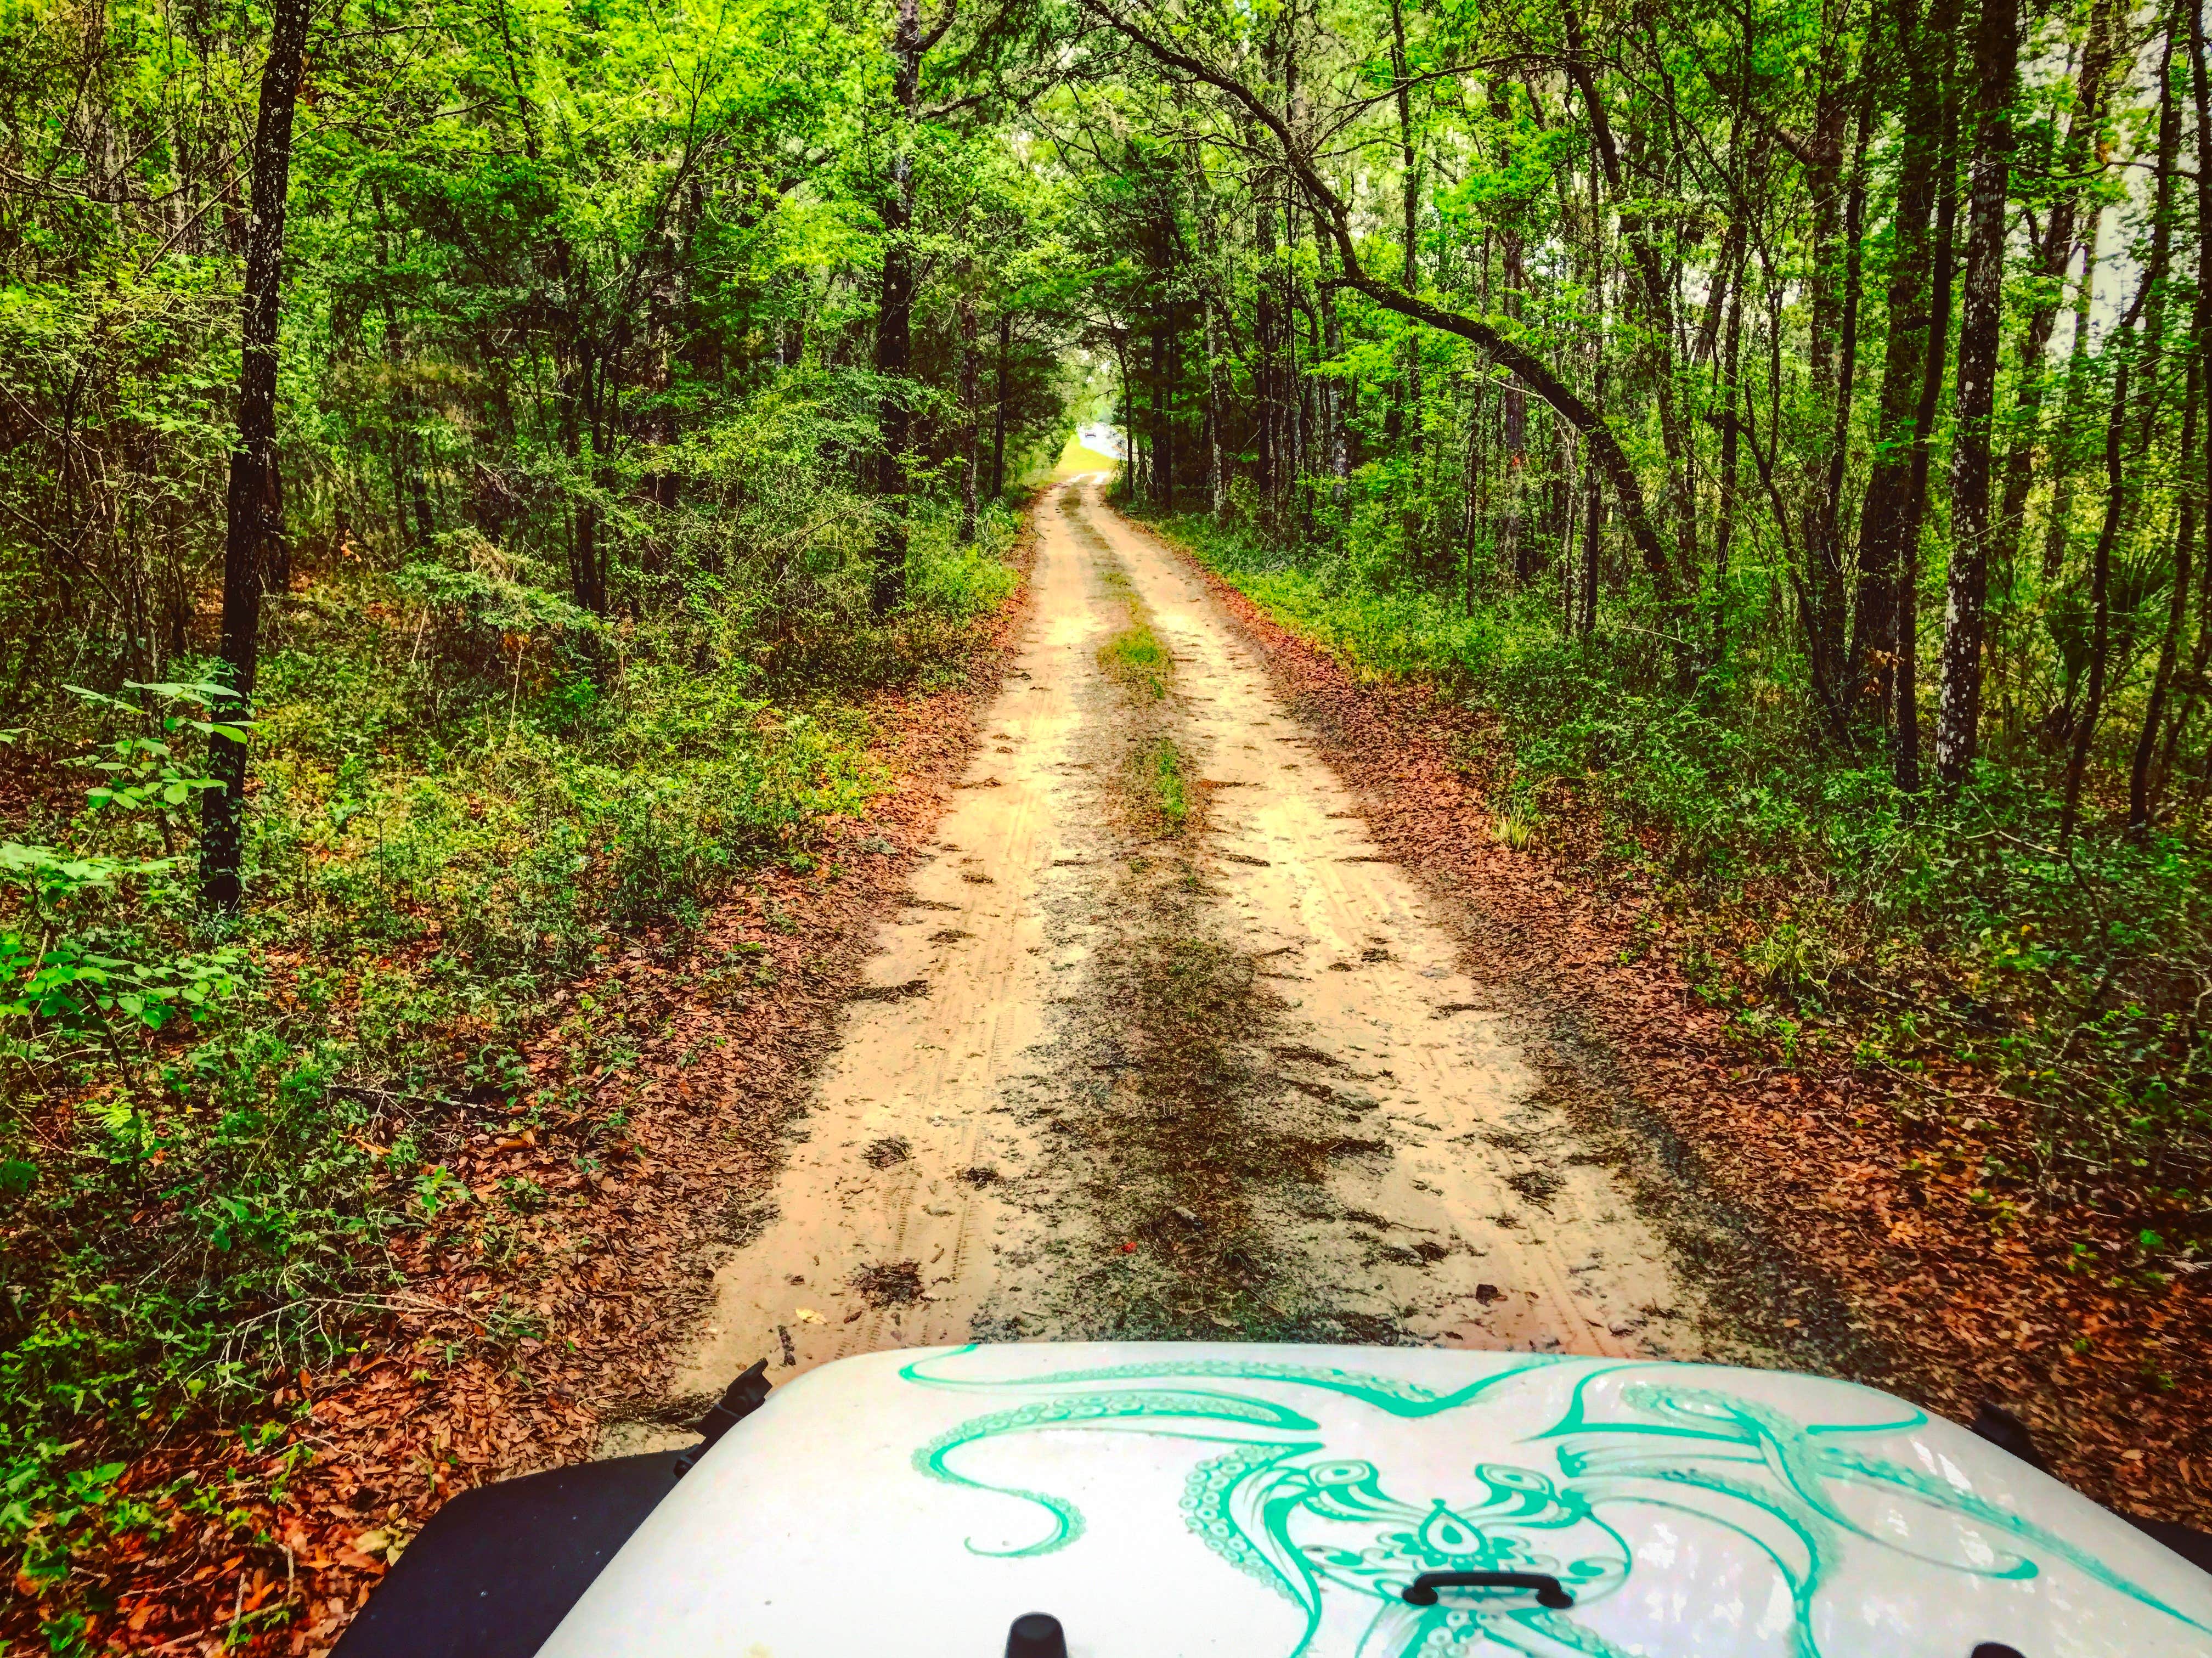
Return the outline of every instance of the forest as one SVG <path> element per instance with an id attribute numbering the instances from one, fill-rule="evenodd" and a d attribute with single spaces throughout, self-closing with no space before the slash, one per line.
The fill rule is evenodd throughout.
<path id="1" fill-rule="evenodd" d="M 0 0 L 0 1637 L 26 1651 L 324 1650 L 269 1519 L 315 1460 L 295 1424 L 309 1381 L 389 1327 L 425 1242 L 491 1259 L 562 1193 L 517 1175 L 489 1201 L 453 1171 L 471 1121 L 564 1139 L 581 1180 L 625 1144 L 588 1089 L 650 1057 L 652 1015 L 580 1011 L 574 988 L 630 958 L 751 983 L 747 957 L 698 953 L 719 903 L 844 868 L 827 836 L 890 787 L 884 722 L 960 685 L 1021 593 L 1030 505 L 1085 420 L 1127 434 L 1112 502 L 1366 680 L 1421 684 L 1464 714 L 1485 837 L 1643 894 L 1650 948 L 1726 1025 L 1744 1074 L 1847 1071 L 1956 1199 L 1949 1236 L 2025 1242 L 2046 1270 L 2101 1286 L 2114 1324 L 2188 1327 L 2211 1244 L 2212 387 L 2212 92 L 2202 9 L 2172 0 L 1605 0 L 1596 8 L 1395 0 Z M 2075 1345 L 2113 1400 L 2212 1399 L 2203 1357 L 2098 1355 Z M 456 1341 L 520 1374 L 553 1335 L 503 1296 Z"/>

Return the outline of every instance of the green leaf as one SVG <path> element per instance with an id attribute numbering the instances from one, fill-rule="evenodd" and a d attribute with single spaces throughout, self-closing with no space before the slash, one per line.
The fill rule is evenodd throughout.
<path id="1" fill-rule="evenodd" d="M 237 693 L 229 687 L 212 682 L 144 682 L 125 681 L 125 688 L 145 691 L 167 700 L 192 701 L 205 706 L 221 701 L 238 701 Z"/>

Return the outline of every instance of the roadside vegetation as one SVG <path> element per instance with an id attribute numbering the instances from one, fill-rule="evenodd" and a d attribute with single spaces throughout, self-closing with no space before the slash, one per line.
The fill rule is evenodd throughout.
<path id="1" fill-rule="evenodd" d="M 764 639 L 726 628 L 702 668 L 696 640 L 647 624 L 602 628 L 535 590 L 550 625 L 503 617 L 507 651 L 473 674 L 468 643 L 483 624 L 465 599 L 439 606 L 407 580 L 368 569 L 302 586 L 317 603 L 264 669 L 249 870 L 266 901 L 212 932 L 199 917 L 173 793 L 202 786 L 205 688 L 174 683 L 82 698 L 40 796 L 1 852 L 12 902 L 0 945 L 21 975 L 8 1013 L 11 1108 L 5 1121 L 8 1339 L 0 1352 L 0 1535 L 31 1582 L 64 1576 L 85 1524 L 129 1527 L 143 1499 L 99 1513 L 134 1443 L 250 1407 L 277 1377 L 338 1357 L 401 1279 L 386 1249 L 473 1199 L 446 1164 L 454 1134 L 486 1121 L 519 1135 L 568 1116 L 576 1090 L 540 1087 L 520 1049 L 562 1012 L 563 987 L 639 938 L 678 940 L 737 880 L 769 860 L 806 866 L 814 824 L 861 810 L 880 780 L 869 754 L 871 696 L 913 690 L 958 667 L 966 641 L 1010 592 L 1012 514 L 994 508 L 965 549 L 945 518 L 921 525 L 911 558 L 914 598 L 880 624 L 868 621 L 864 580 L 830 554 L 816 609 Z"/>

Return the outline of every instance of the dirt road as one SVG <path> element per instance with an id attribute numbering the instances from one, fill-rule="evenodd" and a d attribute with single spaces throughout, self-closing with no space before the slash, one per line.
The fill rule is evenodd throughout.
<path id="1" fill-rule="evenodd" d="M 819 1077 L 769 1205 L 716 1275 L 713 1309 L 676 1378 L 680 1393 L 705 1394 L 763 1355 L 775 1380 L 859 1350 L 983 1338 L 1219 1337 L 1425 1342 L 1698 1357 L 1690 1293 L 1619 1186 L 1541 1101 L 1492 992 L 1460 974 L 1451 938 L 1422 893 L 1375 851 L 1346 791 L 1275 699 L 1243 639 L 1173 555 L 1102 507 L 1087 477 L 1045 499 L 1030 630 L 984 729 L 986 739 Z"/>

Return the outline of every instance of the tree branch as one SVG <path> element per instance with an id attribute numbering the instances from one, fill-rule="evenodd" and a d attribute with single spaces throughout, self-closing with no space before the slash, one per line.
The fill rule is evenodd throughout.
<path id="1" fill-rule="evenodd" d="M 1157 61 L 1229 96 L 1274 137 L 1293 179 L 1325 214 L 1341 262 L 1342 281 L 1384 308 L 1477 345 L 1580 432 L 1612 489 L 1624 522 L 1662 603 L 1671 611 L 1680 609 L 1680 590 L 1668 550 L 1650 514 L 1640 482 L 1620 443 L 1607 422 L 1534 355 L 1477 318 L 1445 309 L 1366 272 L 1358 252 L 1346 201 L 1322 179 L 1294 137 L 1285 120 L 1244 82 L 1170 45 L 1101 0 L 1081 0 L 1085 9 L 1152 54 Z"/>

